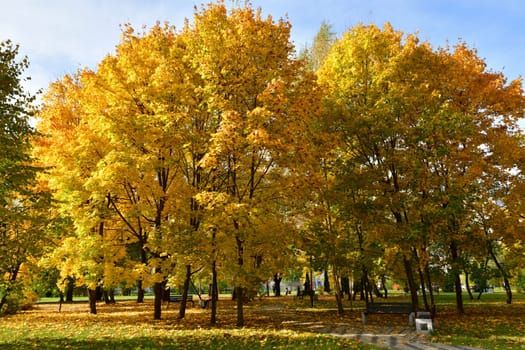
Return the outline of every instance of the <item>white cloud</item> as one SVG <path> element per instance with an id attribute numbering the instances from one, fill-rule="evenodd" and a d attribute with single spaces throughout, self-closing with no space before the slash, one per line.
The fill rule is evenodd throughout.
<path id="1" fill-rule="evenodd" d="M 525 58 L 525 43 L 522 34 L 525 30 L 525 6 L 521 0 L 502 0 L 496 3 L 488 0 L 466 0 L 459 2 L 452 0 L 429 1 L 411 0 L 324 0 L 252 0 L 254 8 L 261 7 L 265 14 L 271 14 L 274 20 L 288 16 L 292 24 L 292 38 L 299 49 L 312 40 L 324 19 L 333 25 L 335 31 L 339 34 L 360 22 L 382 24 L 388 20 L 395 28 L 410 34 L 419 29 L 422 40 L 427 39 L 435 45 L 442 45 L 448 40 L 453 44 L 460 37 L 479 50 L 480 56 L 486 58 L 488 66 L 498 70 L 502 70 L 512 78 L 523 73 L 522 63 Z M 105 55 L 113 51 L 119 41 L 121 24 L 129 22 L 137 29 L 144 25 L 149 27 L 157 21 L 167 21 L 180 28 L 185 18 L 192 18 L 194 6 L 215 0 L 0 0 L 0 41 L 10 39 L 19 44 L 21 53 L 29 57 L 32 66 L 27 73 L 34 79 L 29 84 L 31 91 L 46 87 L 52 81 L 85 66 L 95 68 Z M 225 0 L 227 5 L 244 2 L 235 0 Z"/>

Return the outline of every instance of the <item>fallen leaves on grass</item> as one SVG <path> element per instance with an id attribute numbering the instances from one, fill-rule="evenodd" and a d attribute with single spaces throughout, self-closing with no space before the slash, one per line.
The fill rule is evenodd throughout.
<path id="1" fill-rule="evenodd" d="M 0 318 L 0 348 L 88 349 L 93 348 L 146 349 L 162 348 L 167 349 L 233 349 L 244 348 L 257 349 L 330 348 L 363 349 L 371 347 L 349 339 L 328 336 L 322 334 L 376 334 L 380 335 L 399 334 L 407 330 L 408 319 L 407 315 L 372 315 L 365 327 L 361 322 L 362 302 L 347 302 L 345 315 L 339 316 L 332 297 L 323 297 L 311 308 L 308 302 L 283 297 L 279 298 L 264 298 L 245 305 L 245 328 L 235 329 L 236 314 L 235 303 L 230 300 L 219 301 L 218 324 L 215 328 L 209 325 L 210 311 L 196 307 L 187 309 L 186 318 L 178 319 L 178 308 L 171 304 L 169 309 L 163 311 L 163 320 L 153 321 L 153 307 L 151 301 L 141 304 L 130 301 L 110 305 L 98 304 L 98 315 L 90 315 L 86 304 L 65 304 L 59 314 L 55 304 L 39 304 L 32 310 Z M 436 332 L 430 337 L 412 335 L 412 339 L 429 340 L 442 343 L 450 343 L 496 349 L 519 348 L 525 345 L 523 316 L 525 312 L 525 301 L 517 300 L 511 306 L 500 302 L 467 303 L 465 316 L 458 316 L 453 305 L 443 304 L 439 306 L 435 326 Z"/>
<path id="2" fill-rule="evenodd" d="M 178 319 L 178 311 L 175 307 L 164 311 L 162 321 L 152 321 L 152 305 L 150 301 L 140 305 L 133 302 L 120 302 L 115 305 L 99 305 L 97 315 L 88 314 L 86 304 L 67 304 L 62 307 L 62 312 L 58 312 L 55 305 L 40 304 L 33 309 L 16 315 L 0 318 L 0 348 L 89 349 L 93 348 L 146 349 L 237 349 L 241 348 L 262 349 L 328 348 L 365 349 L 373 348 L 352 340 L 332 337 L 313 332 L 307 329 L 288 329 L 283 321 L 288 318 L 305 320 L 313 316 L 306 313 L 298 312 L 292 303 L 280 310 L 262 307 L 264 300 L 250 304 L 245 308 L 246 328 L 238 329 L 234 327 L 236 314 L 233 302 L 225 300 L 220 302 L 219 318 L 220 324 L 213 328 L 209 326 L 209 311 L 198 308 L 189 308 L 184 319 Z M 315 314 L 314 321 L 320 316 Z"/>
<path id="3" fill-rule="evenodd" d="M 509 305 L 502 302 L 491 302 L 477 301 L 467 302 L 465 307 L 466 315 L 459 315 L 453 307 L 442 308 L 439 312 L 438 317 L 435 321 L 435 331 L 431 339 L 432 341 L 439 342 L 495 349 L 523 348 L 525 343 L 524 325 L 525 305 L 525 300 L 519 299 Z"/>

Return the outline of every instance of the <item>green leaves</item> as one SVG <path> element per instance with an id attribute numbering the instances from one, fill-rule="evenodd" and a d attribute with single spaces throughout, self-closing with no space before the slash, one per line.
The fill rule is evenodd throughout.
<path id="1" fill-rule="evenodd" d="M 14 46 L 10 41 L 0 43 L 0 277 L 0 314 L 6 310 L 15 311 L 23 301 L 23 289 L 27 287 L 29 276 L 24 276 L 22 270 L 27 269 L 26 263 L 33 262 L 42 254 L 45 238 L 43 234 L 48 224 L 43 215 L 49 204 L 45 187 L 38 187 L 36 183 L 36 177 L 39 170 L 38 166 L 32 163 L 31 146 L 30 142 L 33 135 L 33 131 L 29 123 L 29 119 L 32 114 L 32 103 L 34 98 L 23 91 L 22 82 L 23 70 L 29 65 L 26 57 L 17 63 L 18 46 Z"/>
<path id="2" fill-rule="evenodd" d="M 34 98 L 22 90 L 23 72 L 29 65 L 26 57 L 17 63 L 18 47 L 9 41 L 0 42 L 0 164 L 0 204 L 4 205 L 10 202 L 12 193 L 24 191 L 25 184 L 34 176 L 34 169 L 28 165 L 30 158 L 30 141 L 33 131 L 29 123 L 29 118 L 32 114 L 32 103 Z"/>

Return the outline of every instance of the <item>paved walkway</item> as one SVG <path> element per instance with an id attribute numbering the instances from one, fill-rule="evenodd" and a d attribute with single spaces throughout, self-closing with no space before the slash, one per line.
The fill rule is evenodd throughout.
<path id="1" fill-rule="evenodd" d="M 302 323 L 297 322 L 294 326 L 303 329 L 321 333 L 358 340 L 364 343 L 372 344 L 376 346 L 392 349 L 407 350 L 483 350 L 483 349 L 454 345 L 438 344 L 429 342 L 426 336 L 416 334 L 415 330 L 404 328 L 390 328 L 368 330 L 364 328 L 359 328 L 354 325 L 341 323 L 339 324 L 328 326 L 326 324 L 314 322 Z"/>

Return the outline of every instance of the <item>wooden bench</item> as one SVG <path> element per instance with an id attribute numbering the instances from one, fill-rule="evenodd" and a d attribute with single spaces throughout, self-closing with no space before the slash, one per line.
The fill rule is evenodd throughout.
<path id="1" fill-rule="evenodd" d="M 317 301 L 318 299 L 318 294 L 312 291 L 299 291 L 294 297 L 294 299 L 304 299 L 302 298 L 307 297 L 309 298 L 313 294 L 314 301 Z"/>
<path id="2" fill-rule="evenodd" d="M 183 300 L 183 296 L 181 295 L 170 295 L 169 302 L 180 302 Z M 186 301 L 187 303 L 191 303 L 193 308 L 194 304 L 193 295 L 187 295 Z"/>
<path id="3" fill-rule="evenodd" d="M 366 310 L 362 312 L 362 319 L 363 325 L 367 325 L 367 314 L 409 314 L 409 325 L 414 326 L 415 311 L 411 303 L 370 303 L 366 305 Z"/>

